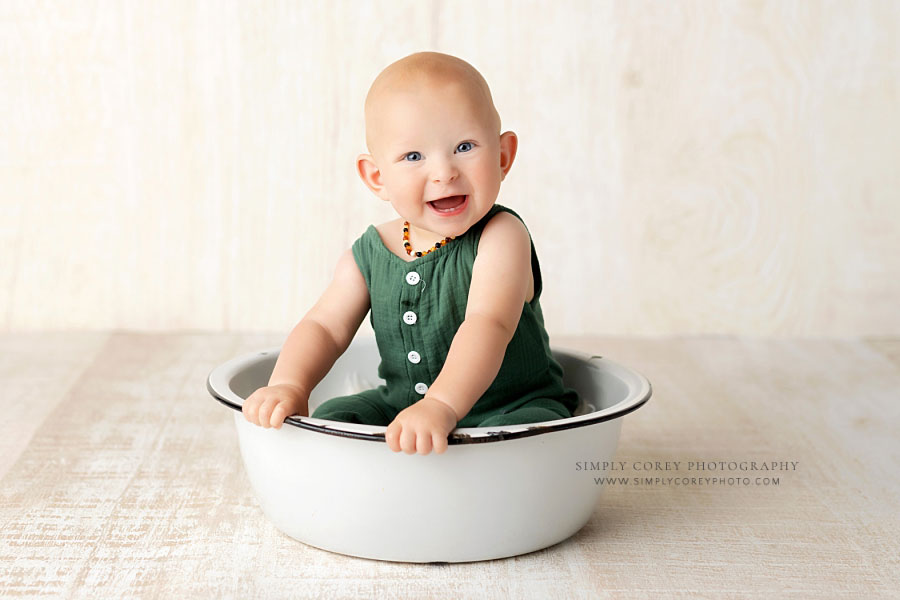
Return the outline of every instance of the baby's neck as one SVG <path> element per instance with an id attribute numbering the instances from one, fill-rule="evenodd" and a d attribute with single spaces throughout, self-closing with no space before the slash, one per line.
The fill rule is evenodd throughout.
<path id="1" fill-rule="evenodd" d="M 409 241 L 411 245 L 413 255 L 416 251 L 423 252 L 431 248 L 437 243 L 446 241 L 446 237 L 441 234 L 420 228 L 410 223 L 409 228 Z"/>
<path id="2" fill-rule="evenodd" d="M 391 252 L 400 258 L 409 262 L 417 259 L 415 252 L 424 252 L 434 246 L 435 242 L 445 240 L 440 234 L 419 228 L 411 228 L 410 237 L 411 251 L 408 255 L 403 244 L 403 228 L 404 220 L 401 218 L 378 225 L 376 228 L 385 247 Z M 456 239 L 449 241 L 448 246 L 457 243 Z"/>

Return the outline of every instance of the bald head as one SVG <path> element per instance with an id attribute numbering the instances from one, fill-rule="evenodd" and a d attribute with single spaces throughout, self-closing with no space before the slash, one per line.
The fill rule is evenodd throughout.
<path id="1" fill-rule="evenodd" d="M 398 60 L 387 67 L 377 76 L 370 88 L 365 101 L 366 143 L 371 153 L 378 133 L 379 116 L 394 95 L 414 92 L 424 86 L 434 90 L 450 87 L 460 92 L 489 127 L 499 135 L 501 125 L 499 115 L 494 105 L 488 85 L 479 72 L 467 62 L 449 55 L 435 52 L 419 52 Z"/>

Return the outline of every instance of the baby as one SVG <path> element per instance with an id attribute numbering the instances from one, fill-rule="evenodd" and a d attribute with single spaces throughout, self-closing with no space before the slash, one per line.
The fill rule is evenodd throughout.
<path id="1" fill-rule="evenodd" d="M 513 131 L 503 132 L 488 86 L 478 71 L 461 59 L 433 52 L 420 52 L 389 65 L 374 81 L 365 100 L 366 141 L 369 153 L 358 156 L 356 166 L 361 179 L 378 197 L 391 203 L 400 218 L 369 228 L 339 259 L 332 281 L 322 296 L 287 337 L 267 386 L 256 390 L 243 404 L 245 419 L 260 426 L 279 428 L 288 415 L 308 416 L 308 395 L 348 347 L 368 311 L 381 358 L 378 374 L 386 384 L 358 394 L 326 400 L 310 415 L 314 418 L 386 426 L 385 440 L 393 452 L 444 453 L 453 428 L 499 426 L 569 418 L 579 402 L 576 392 L 563 386 L 561 367 L 551 354 L 539 300 L 542 287 L 539 263 L 528 231 L 517 213 L 495 203 L 502 182 L 514 162 L 518 141 Z"/>

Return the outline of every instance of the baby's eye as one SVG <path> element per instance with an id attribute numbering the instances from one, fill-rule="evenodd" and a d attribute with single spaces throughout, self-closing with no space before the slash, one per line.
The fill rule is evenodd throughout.
<path id="1" fill-rule="evenodd" d="M 410 162 L 414 162 L 418 161 L 422 159 L 422 154 L 416 151 L 407 153 L 408 154 L 404 155 L 404 159 Z"/>
<path id="2" fill-rule="evenodd" d="M 473 146 L 472 142 L 461 142 L 457 147 L 457 151 L 460 152 L 466 152 L 470 151 L 473 147 Z"/>

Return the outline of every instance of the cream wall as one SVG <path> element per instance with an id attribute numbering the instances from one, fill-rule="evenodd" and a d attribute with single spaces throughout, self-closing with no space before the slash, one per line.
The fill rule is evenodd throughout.
<path id="1" fill-rule="evenodd" d="M 394 217 L 358 180 L 352 163 L 364 148 L 362 105 L 370 80 L 387 64 L 413 51 L 431 49 L 455 54 L 473 63 L 490 83 L 505 127 L 520 134 L 520 153 L 498 201 L 519 210 L 532 232 L 544 270 L 544 312 L 551 334 L 900 335 L 900 174 L 900 2 L 668 2 L 648 1 L 588 2 L 446 1 L 229 3 L 167 2 L 0 3 L 0 329 L 288 330 L 322 293 L 338 255 L 370 224 Z"/>

